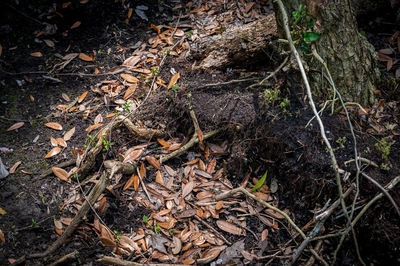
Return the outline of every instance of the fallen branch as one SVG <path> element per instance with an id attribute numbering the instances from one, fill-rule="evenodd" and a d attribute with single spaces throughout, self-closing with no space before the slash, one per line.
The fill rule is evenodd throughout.
<path id="1" fill-rule="evenodd" d="M 70 166 L 75 164 L 76 160 L 74 159 L 70 159 L 70 160 L 60 163 L 54 166 L 55 167 L 63 168 L 66 167 Z M 45 177 L 52 174 L 53 173 L 52 169 L 48 169 L 44 171 L 43 170 L 42 174 L 32 179 L 32 181 L 33 181 L 44 178 Z"/>
<path id="2" fill-rule="evenodd" d="M 55 266 L 61 264 L 67 264 L 65 263 L 71 260 L 77 259 L 79 255 L 79 252 L 76 250 L 62 257 L 56 261 L 49 265 L 50 266 Z"/>
<path id="3" fill-rule="evenodd" d="M 25 256 L 29 259 L 46 257 L 57 249 L 61 246 L 66 243 L 68 239 L 73 233 L 89 210 L 91 205 L 93 205 L 104 190 L 106 186 L 107 180 L 106 173 L 103 173 L 100 178 L 99 182 L 95 185 L 88 196 L 87 201 L 85 201 L 78 212 L 73 219 L 64 232 L 47 250 L 42 253 L 37 253 Z"/>
<path id="4" fill-rule="evenodd" d="M 151 264 L 145 263 L 147 264 L 133 262 L 124 260 L 117 258 L 108 256 L 104 256 L 96 261 L 99 263 L 101 263 L 107 265 L 127 266 L 140 266 L 144 265 L 149 266 L 170 266 L 174 265 L 183 266 L 186 264 Z"/>

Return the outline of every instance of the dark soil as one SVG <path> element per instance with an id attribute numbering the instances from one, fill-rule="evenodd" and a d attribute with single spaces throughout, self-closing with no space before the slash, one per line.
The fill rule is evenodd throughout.
<path id="1" fill-rule="evenodd" d="M 41 179 L 37 178 L 42 172 L 61 162 L 71 159 L 73 148 L 83 148 L 87 137 L 86 128 L 93 123 L 94 116 L 84 120 L 81 115 L 67 115 L 54 118 L 55 106 L 66 103 L 61 98 L 62 92 L 74 99 L 103 80 L 113 80 L 114 76 L 55 75 L 61 83 L 31 72 L 47 72 L 59 61 L 55 54 L 80 53 L 97 53 L 95 62 L 72 61 L 61 73 L 93 73 L 95 68 L 106 72 L 124 61 L 124 56 L 135 50 L 138 41 L 146 42 L 152 35 L 149 23 L 173 25 L 179 11 L 170 9 L 168 4 L 160 6 L 154 1 L 133 1 L 135 5 L 143 4 L 149 6 L 149 22 L 134 16 L 128 25 L 124 22 L 127 12 L 120 3 L 109 1 L 90 2 L 85 5 L 73 4 L 60 16 L 47 19 L 50 1 L 21 1 L 17 9 L 14 1 L 6 1 L 1 8 L 0 37 L 3 50 L 0 60 L 0 146 L 14 150 L 8 153 L 1 153 L 1 158 L 8 169 L 18 161 L 23 162 L 17 172 L 0 181 L 0 205 L 7 213 L 0 216 L 0 229 L 5 233 L 6 243 L 0 242 L 0 264 L 6 265 L 22 256 L 43 251 L 57 239 L 52 219 L 61 215 L 60 207 L 69 196 L 64 182 L 52 175 Z M 192 85 L 183 86 L 171 96 L 170 90 L 162 89 L 152 94 L 133 119 L 166 130 L 171 137 L 188 138 L 191 125 L 188 105 L 196 112 L 200 126 L 204 132 L 228 125 L 228 129 L 213 139 L 214 143 L 228 143 L 228 153 L 221 159 L 227 167 L 228 176 L 234 187 L 240 184 L 248 171 L 259 177 L 268 169 L 269 176 L 274 176 L 278 181 L 279 208 L 287 210 L 298 225 L 303 226 L 312 219 L 314 211 L 322 207 L 328 199 L 336 200 L 338 193 L 330 158 L 320 137 L 320 130 L 315 120 L 305 129 L 306 124 L 313 116 L 301 93 L 293 93 L 295 87 L 282 93 L 289 99 L 288 114 L 284 114 L 278 104 L 266 104 L 262 89 L 246 89 L 252 82 L 227 85 L 196 90 L 192 84 L 202 85 L 240 78 L 240 71 L 207 73 L 191 70 L 192 62 L 187 59 L 168 57 L 165 66 L 160 74 L 167 81 L 172 76 L 168 69 L 173 68 L 181 72 L 181 83 Z M 399 218 L 388 200 L 383 198 L 366 212 L 355 229 L 362 256 L 367 262 L 379 265 L 394 265 L 400 263 L 399 249 L 400 237 Z M 384 163 L 391 167 L 388 171 L 372 167 L 364 170 L 383 186 L 399 175 L 400 147 L 400 136 L 386 131 L 382 135 L 371 134 L 370 127 L 355 110 L 350 110 L 356 133 L 358 149 L 362 155 L 379 164 Z M 100 256 L 111 255 L 111 250 L 104 247 L 96 235 L 84 222 L 70 242 L 46 258 L 26 261 L 30 265 L 48 264 L 75 250 L 79 251 L 80 259 L 70 263 L 74 265 L 93 265 Z M 119 232 L 126 232 L 141 225 L 143 216 L 151 212 L 132 200 L 110 196 L 104 222 Z M 353 158 L 353 143 L 347 122 L 341 114 L 330 116 L 325 114 L 323 118 L 327 135 L 334 145 L 339 165 Z M 399 78 L 395 80 L 393 70 L 383 82 L 379 98 L 395 104 L 382 107 L 387 120 L 399 123 Z M 43 125 L 49 121 L 63 123 L 63 133 L 76 126 L 76 133 L 60 156 L 43 159 L 50 148 L 50 136 L 62 137 Z M 363 18 L 361 27 L 378 50 L 383 48 L 386 38 L 399 29 L 389 26 L 382 32 L 376 32 L 376 24 L 380 20 L 368 21 Z M 352 240 L 349 236 L 338 256 L 337 265 L 359 265 Z M 55 47 L 51 48 L 38 41 L 43 39 L 35 36 L 43 27 L 35 19 L 57 25 L 56 33 L 45 38 L 55 42 Z M 360 203 L 364 204 L 381 191 L 366 179 L 360 178 Z M 113 138 L 115 145 L 107 155 L 109 159 L 115 157 L 120 147 L 134 141 L 122 128 Z M 287 248 L 283 244 L 292 238 L 284 229 L 269 233 L 271 246 Z M 393 143 L 389 158 L 384 161 L 374 145 L 384 137 Z M 338 243 L 338 238 L 330 238 L 324 241 L 324 258 L 328 260 Z M 346 222 L 344 218 L 335 215 L 326 223 L 325 228 L 343 228 Z M 258 234 L 264 225 L 253 215 L 248 221 L 249 228 Z M 246 250 L 253 249 L 256 242 L 251 233 L 245 239 Z M 259 66 L 257 76 L 273 69 L 278 64 Z M 15 131 L 6 130 L 17 121 L 25 121 L 25 126 Z M 112 106 L 103 106 L 97 111 L 105 115 L 113 111 Z M 351 173 L 351 181 L 355 175 L 355 165 L 350 163 L 345 170 Z M 396 202 L 400 202 L 400 190 L 394 189 L 391 194 Z M 178 166 L 187 161 L 184 155 L 172 161 Z M 38 58 L 29 55 L 39 50 L 45 56 Z M 81 26 L 71 30 L 70 26 L 79 19 Z M 142 97 L 147 91 L 138 90 L 135 96 Z M 94 92 L 89 92 L 88 97 L 95 98 Z M 93 221 L 93 213 L 85 221 Z M 287 86 L 278 82 L 272 86 Z M 339 140 L 346 137 L 342 147 Z M 230 241 L 236 242 L 237 238 L 231 236 Z M 284 80 L 285 76 L 278 76 L 277 80 Z M 19 170 L 24 170 L 32 174 L 24 174 Z M 289 247 L 294 249 L 297 245 L 292 243 Z M 272 263 L 280 264 L 278 259 Z"/>

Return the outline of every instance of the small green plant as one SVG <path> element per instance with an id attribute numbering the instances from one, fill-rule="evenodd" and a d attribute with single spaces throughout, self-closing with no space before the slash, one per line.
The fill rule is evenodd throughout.
<path id="1" fill-rule="evenodd" d="M 171 51 L 169 49 L 165 49 L 165 53 L 168 55 L 170 55 Z"/>
<path id="2" fill-rule="evenodd" d="M 174 229 L 170 229 L 169 232 L 172 236 L 175 232 L 175 230 Z"/>
<path id="3" fill-rule="evenodd" d="M 336 143 L 339 144 L 339 148 L 342 149 L 346 148 L 345 147 L 344 144 L 345 144 L 347 140 L 345 136 L 341 138 L 338 138 L 336 141 Z"/>
<path id="4" fill-rule="evenodd" d="M 157 234 L 159 234 L 161 231 L 161 229 L 159 225 L 156 225 L 154 229 Z"/>
<path id="5" fill-rule="evenodd" d="M 95 146 L 95 141 L 96 143 L 95 138 L 95 137 L 90 134 L 87 135 L 88 140 L 87 138 L 88 144 L 88 145 L 93 146 Z"/>
<path id="6" fill-rule="evenodd" d="M 40 227 L 36 220 L 33 218 L 32 219 L 31 227 L 34 228 L 39 228 Z"/>
<path id="7" fill-rule="evenodd" d="M 381 163 L 380 167 L 382 170 L 389 171 L 390 169 L 390 168 L 387 164 L 383 163 Z"/>
<path id="8" fill-rule="evenodd" d="M 274 89 L 270 90 L 271 89 L 265 89 L 264 92 L 264 101 L 270 104 L 274 103 L 276 101 L 280 100 L 280 96 L 279 98 L 280 91 L 278 89 Z"/>
<path id="9" fill-rule="evenodd" d="M 266 170 L 266 171 L 262 177 L 257 183 L 250 191 L 252 192 L 257 190 L 257 189 L 261 188 L 261 187 L 265 182 L 267 176 L 268 170 Z"/>
<path id="10" fill-rule="evenodd" d="M 112 146 L 116 143 L 112 142 L 111 142 L 104 137 L 102 139 L 104 148 L 105 148 L 107 152 L 111 147 Z"/>
<path id="11" fill-rule="evenodd" d="M 193 35 L 194 31 L 192 30 L 191 30 L 188 32 L 188 36 L 189 38 Z"/>
<path id="12" fill-rule="evenodd" d="M 120 233 L 116 230 L 114 230 L 114 234 L 117 241 L 119 240 L 122 235 L 121 233 Z"/>
<path id="13" fill-rule="evenodd" d="M 171 98 L 175 98 L 178 92 L 179 86 L 179 84 L 175 84 L 173 85 L 172 85 L 169 91 L 169 97 Z"/>
<path id="14" fill-rule="evenodd" d="M 381 153 L 381 156 L 383 160 L 387 160 L 389 155 L 390 155 L 391 147 L 393 143 L 392 142 L 388 142 L 384 140 L 380 140 L 374 145 L 377 151 Z"/>
<path id="15" fill-rule="evenodd" d="M 130 108 L 132 106 L 133 102 L 130 102 L 122 104 L 122 108 L 128 113 L 131 113 Z"/>
<path id="16" fill-rule="evenodd" d="M 151 68 L 151 73 L 156 76 L 160 73 L 159 69 L 157 68 L 153 68 L 152 70 Z M 168 55 L 168 52 L 167 53 Z"/>
<path id="17" fill-rule="evenodd" d="M 143 222 L 147 224 L 149 220 L 147 216 L 145 214 L 142 218 Z"/>
<path id="18" fill-rule="evenodd" d="M 292 25 L 292 31 L 291 33 L 293 37 L 295 44 L 298 44 L 303 52 L 307 52 L 309 49 L 309 44 L 316 41 L 320 38 L 320 34 L 313 31 L 315 25 L 316 17 L 307 11 L 307 6 L 300 4 L 297 10 L 291 13 L 293 18 Z"/>
<path id="19" fill-rule="evenodd" d="M 289 106 L 290 102 L 288 99 L 289 98 L 284 98 L 280 103 L 279 105 L 282 110 L 283 114 L 291 116 L 291 115 L 287 108 Z"/>
<path id="20" fill-rule="evenodd" d="M 248 41 L 248 35 L 244 34 L 243 33 L 242 38 L 243 40 Z"/>

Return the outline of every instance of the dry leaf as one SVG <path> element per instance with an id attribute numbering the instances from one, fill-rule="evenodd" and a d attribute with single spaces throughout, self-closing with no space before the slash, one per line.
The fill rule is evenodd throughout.
<path id="1" fill-rule="evenodd" d="M 55 175 L 62 180 L 67 182 L 70 183 L 71 183 L 71 180 L 69 178 L 68 172 L 61 168 L 57 167 L 52 167 L 52 170 Z"/>
<path id="2" fill-rule="evenodd" d="M 54 147 L 58 146 L 58 143 L 56 139 L 52 137 L 50 137 L 50 141 L 52 146 Z"/>
<path id="3" fill-rule="evenodd" d="M 268 229 L 266 229 L 262 231 L 261 236 L 261 241 L 265 241 L 265 240 L 267 237 L 269 233 Z"/>
<path id="4" fill-rule="evenodd" d="M 42 40 L 44 41 L 46 45 L 52 48 L 55 47 L 55 43 L 53 41 L 46 39 Z"/>
<path id="5" fill-rule="evenodd" d="M 63 138 L 64 138 L 65 141 L 69 141 L 74 134 L 75 132 L 75 127 L 73 127 L 73 128 L 65 133 Z"/>
<path id="6" fill-rule="evenodd" d="M 21 164 L 21 161 L 16 162 L 11 168 L 10 167 L 9 173 L 12 174 L 16 171 L 17 167 Z"/>
<path id="7" fill-rule="evenodd" d="M 122 78 L 128 82 L 132 83 L 136 83 L 139 82 L 139 79 L 129 74 L 126 74 L 124 73 L 120 75 L 121 77 Z"/>
<path id="8" fill-rule="evenodd" d="M 41 57 L 44 55 L 40 52 L 34 52 L 30 54 L 32 57 Z"/>
<path id="9" fill-rule="evenodd" d="M 63 129 L 61 124 L 54 122 L 48 122 L 50 123 L 45 123 L 45 126 L 55 130 L 58 130 L 59 131 Z"/>
<path id="10" fill-rule="evenodd" d="M 18 122 L 14 124 L 7 129 L 7 131 L 10 131 L 15 130 L 23 126 L 24 124 L 24 122 Z"/>
<path id="11" fill-rule="evenodd" d="M 63 138 L 57 138 L 56 140 L 59 146 L 66 148 L 68 146 L 66 142 Z"/>
<path id="12" fill-rule="evenodd" d="M 221 200 L 217 202 L 215 208 L 217 210 L 219 210 L 223 208 L 223 200 L 222 202 Z"/>
<path id="13" fill-rule="evenodd" d="M 137 55 L 136 56 L 132 56 L 127 59 L 123 62 L 123 66 L 125 66 L 134 67 L 141 59 L 141 57 Z"/>
<path id="14" fill-rule="evenodd" d="M 139 186 L 139 177 L 137 175 L 133 174 L 132 177 L 133 178 L 134 190 L 137 191 Z"/>
<path id="15" fill-rule="evenodd" d="M 83 101 L 86 97 L 88 93 L 88 91 L 87 91 L 80 95 L 79 99 L 78 97 L 78 103 L 84 102 Z"/>
<path id="16" fill-rule="evenodd" d="M 84 61 L 91 62 L 95 60 L 91 57 L 83 53 L 80 53 L 79 56 L 80 59 Z"/>
<path id="17" fill-rule="evenodd" d="M 133 8 L 129 8 L 128 13 L 128 14 L 127 18 L 130 19 L 131 17 L 133 12 Z"/>
<path id="18" fill-rule="evenodd" d="M 160 169 L 161 168 L 160 163 L 155 157 L 150 156 L 146 156 L 145 159 L 147 160 L 149 164 L 158 169 Z"/>
<path id="19" fill-rule="evenodd" d="M 81 24 L 81 22 L 80 21 L 76 21 L 70 28 L 70 29 L 74 29 L 80 26 Z"/>
<path id="20" fill-rule="evenodd" d="M 60 147 L 56 147 L 52 149 L 46 154 L 47 155 L 43 158 L 47 158 L 46 159 L 54 156 L 60 153 L 61 152 L 61 148 Z"/>
<path id="21" fill-rule="evenodd" d="M 137 87 L 137 83 L 135 84 L 134 84 L 128 87 L 128 88 L 125 93 L 123 98 L 125 101 L 129 99 L 133 94 L 135 91 Z"/>
<path id="22" fill-rule="evenodd" d="M 179 72 L 174 75 L 173 76 L 170 81 L 168 87 L 169 90 L 175 83 L 176 85 L 176 83 L 180 77 L 180 72 Z"/>
<path id="23" fill-rule="evenodd" d="M 106 204 L 106 197 L 103 197 L 101 200 L 100 204 L 99 205 L 99 213 L 102 214 L 103 214 Z"/>
<path id="24" fill-rule="evenodd" d="M 61 95 L 64 100 L 68 102 L 70 102 L 71 101 L 69 97 L 66 93 L 62 93 L 62 95 Z"/>
<path id="25" fill-rule="evenodd" d="M 124 191 L 131 187 L 134 182 L 134 176 L 133 174 L 129 180 L 128 180 L 123 188 L 123 192 Z"/>
<path id="26" fill-rule="evenodd" d="M 169 143 L 162 139 L 158 138 L 157 140 L 162 146 L 167 148 L 171 146 Z"/>
<path id="27" fill-rule="evenodd" d="M 136 160 L 137 159 L 142 155 L 143 151 L 144 150 L 138 149 L 140 150 L 133 150 L 126 154 L 125 155 L 123 162 L 124 163 Z"/>
<path id="28" fill-rule="evenodd" d="M 85 4 L 89 2 L 89 0 L 81 0 L 80 2 L 81 4 Z"/>
<path id="29" fill-rule="evenodd" d="M 139 175 L 140 178 L 146 178 L 146 168 L 143 162 L 140 162 L 140 166 Z"/>
<path id="30" fill-rule="evenodd" d="M 165 183 L 162 173 L 159 171 L 156 172 L 156 177 L 155 182 L 159 183 L 160 185 L 165 186 Z"/>
<path id="31" fill-rule="evenodd" d="M 226 221 L 222 220 L 217 220 L 216 223 L 219 228 L 224 231 L 235 235 L 243 235 L 243 229 Z"/>
<path id="32" fill-rule="evenodd" d="M 184 198 L 192 191 L 194 186 L 194 182 L 192 181 L 191 181 L 187 183 L 184 187 L 182 191 L 182 198 Z"/>
<path id="33" fill-rule="evenodd" d="M 103 124 L 101 123 L 97 124 L 94 124 L 89 126 L 86 130 L 88 133 L 88 134 L 92 131 L 97 129 L 103 126 Z"/>
<path id="34" fill-rule="evenodd" d="M 150 27 L 158 32 L 156 33 L 159 34 L 160 34 L 160 28 L 153 24 L 151 24 Z"/>
<path id="35" fill-rule="evenodd" d="M 29 96 L 31 101 L 33 102 L 34 101 L 34 97 L 31 95 Z"/>
<path id="36" fill-rule="evenodd" d="M 2 208 L 0 208 L 0 215 L 4 215 L 8 213 Z"/>
<path id="37" fill-rule="evenodd" d="M 58 235 L 62 235 L 62 230 L 63 226 L 60 220 L 54 220 L 55 230 Z"/>
<path id="38" fill-rule="evenodd" d="M 95 124 L 102 123 L 103 122 L 103 118 L 101 114 L 100 113 L 95 117 L 94 122 Z"/>
<path id="39" fill-rule="evenodd" d="M 5 237 L 3 232 L 0 228 L 0 241 L 4 243 L 6 242 L 5 239 Z"/>
<path id="40" fill-rule="evenodd" d="M 225 245 L 223 246 L 218 246 L 211 248 L 207 250 L 203 253 L 202 254 L 201 258 L 196 260 L 197 263 L 201 264 L 205 264 L 209 263 L 213 261 L 218 257 L 221 252 L 221 251 L 225 250 L 227 246 Z"/>
<path id="41" fill-rule="evenodd" d="M 277 219 L 284 219 L 284 216 L 277 212 L 271 209 L 265 209 L 265 212 L 271 216 Z"/>

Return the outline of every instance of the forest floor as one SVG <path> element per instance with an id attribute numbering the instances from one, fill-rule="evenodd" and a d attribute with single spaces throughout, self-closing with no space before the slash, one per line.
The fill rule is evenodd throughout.
<path id="1" fill-rule="evenodd" d="M 308 235 L 316 226 L 315 217 L 328 201 L 335 202 L 339 197 L 334 172 L 317 124 L 310 109 L 299 84 L 295 84 L 284 71 L 277 72 L 269 87 L 250 87 L 281 65 L 280 56 L 245 66 L 227 66 L 224 70 L 204 71 L 196 68 L 197 61 L 188 56 L 191 44 L 208 35 L 222 34 L 227 28 L 248 23 L 272 13 L 272 6 L 261 1 L 257 4 L 244 1 L 206 1 L 202 4 L 181 5 L 169 0 L 160 5 L 155 1 L 138 1 L 124 5 L 113 1 L 84 1 L 52 5 L 47 2 L 25 4 L 7 0 L 1 11 L 0 26 L 0 159 L 11 174 L 0 180 L 0 264 L 57 265 L 97 265 L 104 256 L 142 263 L 194 264 L 199 263 L 280 265 L 291 258 L 303 240 L 298 230 Z M 379 53 L 383 79 L 376 89 L 376 104 L 363 110 L 355 105 L 348 109 L 354 128 L 358 150 L 363 158 L 361 171 L 384 186 L 399 176 L 400 136 L 400 39 L 394 34 L 400 30 L 390 19 L 391 14 L 381 13 L 360 21 L 360 27 Z M 384 196 L 367 209 L 354 228 L 362 258 L 369 264 L 390 265 L 400 264 L 400 218 L 391 202 Z M 326 133 L 333 146 L 342 174 L 344 191 L 350 189 L 355 180 L 354 143 L 344 112 L 340 110 L 333 115 L 326 111 L 322 115 Z M 50 254 L 29 258 L 32 254 L 44 252 L 65 232 L 93 187 L 100 183 L 102 172 L 108 175 L 107 189 L 101 194 L 70 237 Z M 331 262 L 340 236 L 312 241 L 296 261 L 298 265 Z M 381 190 L 364 176 L 360 176 L 358 197 L 354 204 L 356 216 Z M 318 233 L 323 236 L 339 233 L 346 227 L 346 219 L 339 206 Z M 351 233 L 337 255 L 337 265 L 359 265 Z M 118 161 L 136 166 L 131 172 L 110 174 L 108 163 Z M 94 158 L 85 177 L 73 173 L 89 164 L 88 154 L 100 145 L 102 149 Z M 239 193 L 223 196 L 239 186 L 266 202 L 268 206 Z M 170 154 L 190 144 L 192 138 L 197 141 L 179 155 L 168 158 Z M 389 191 L 395 202 L 400 203 L 399 187 Z M 267 97 L 264 91 L 278 89 L 280 95 L 273 99 Z M 350 209 L 355 195 L 353 190 L 345 202 Z M 106 133 L 106 128 L 119 119 L 123 119 Z M 287 217 L 300 228 L 296 230 Z M 273 211 L 268 205 L 283 211 Z M 125 120 L 133 121 L 130 127 Z"/>

